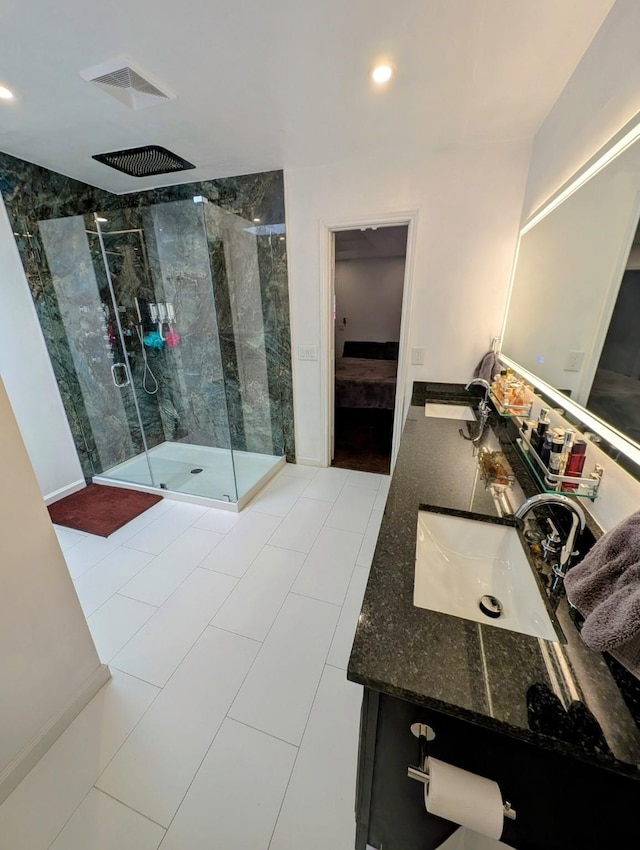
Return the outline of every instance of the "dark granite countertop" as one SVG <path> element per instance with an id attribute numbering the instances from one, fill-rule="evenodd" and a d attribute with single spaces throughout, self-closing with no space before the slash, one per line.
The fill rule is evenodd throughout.
<path id="1" fill-rule="evenodd" d="M 460 435 L 461 421 L 424 417 L 424 400 L 469 404 L 470 395 L 457 385 L 417 384 L 401 443 L 348 667 L 348 678 L 372 689 L 470 721 L 534 744 L 636 778 L 640 778 L 640 682 L 609 657 L 589 649 L 580 638 L 578 626 L 562 593 L 555 612 L 564 636 L 563 642 L 551 642 L 413 606 L 413 594 L 417 517 L 421 503 L 496 517 L 496 504 L 477 473 L 473 444 Z M 516 476 L 521 498 L 539 491 L 513 442 L 517 433 L 512 422 L 492 414 L 489 424 Z M 589 516 L 585 538 L 592 541 L 603 533 Z"/>

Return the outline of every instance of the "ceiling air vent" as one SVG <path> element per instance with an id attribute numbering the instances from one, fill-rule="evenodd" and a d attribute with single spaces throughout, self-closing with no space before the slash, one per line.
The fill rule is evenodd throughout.
<path id="1" fill-rule="evenodd" d="M 80 72 L 82 78 L 92 83 L 105 92 L 111 95 L 132 109 L 138 110 L 170 100 L 176 97 L 156 80 L 152 79 L 151 75 L 126 56 L 120 56 L 101 64 Z"/>
<path id="2" fill-rule="evenodd" d="M 196 166 L 164 148 L 159 146 L 152 145 L 143 147 L 134 148 L 95 155 L 92 158 L 114 169 L 134 177 L 146 177 L 155 175 L 194 169 Z"/>

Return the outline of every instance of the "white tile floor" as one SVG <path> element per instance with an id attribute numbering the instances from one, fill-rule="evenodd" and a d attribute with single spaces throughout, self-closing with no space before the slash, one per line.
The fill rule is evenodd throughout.
<path id="1" fill-rule="evenodd" d="M 388 490 L 388 477 L 341 470 L 289 466 L 239 515 L 165 499 L 106 540 L 61 528 L 57 532 L 101 659 L 110 665 L 113 677 L 0 808 L 0 846 L 6 850 L 193 850 L 216 847 L 228 850 L 351 850 L 354 846 L 354 797 L 361 688 L 346 681 L 346 667 Z"/>

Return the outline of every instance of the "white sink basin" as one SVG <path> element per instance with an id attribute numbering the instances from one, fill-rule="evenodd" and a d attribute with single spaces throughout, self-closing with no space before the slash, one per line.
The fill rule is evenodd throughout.
<path id="1" fill-rule="evenodd" d="M 434 403 L 425 403 L 425 416 L 429 417 L 450 419 L 466 421 L 476 421 L 476 417 L 473 409 L 467 405 L 442 404 Z"/>
<path id="2" fill-rule="evenodd" d="M 414 595 L 414 606 L 452 615 L 484 624 L 554 641 L 558 638 L 515 526 L 420 510 L 418 516 Z M 498 598 L 503 610 L 498 618 L 492 618 L 481 611 L 479 603 L 483 596 Z"/>

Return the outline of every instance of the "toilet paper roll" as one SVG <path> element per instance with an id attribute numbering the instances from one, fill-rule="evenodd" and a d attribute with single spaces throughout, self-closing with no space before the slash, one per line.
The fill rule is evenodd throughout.
<path id="1" fill-rule="evenodd" d="M 427 769 L 430 779 L 425 788 L 425 804 L 428 812 L 469 828 L 494 839 L 501 838 L 504 822 L 503 800 L 498 783 L 436 759 L 429 757 L 427 761 Z"/>

